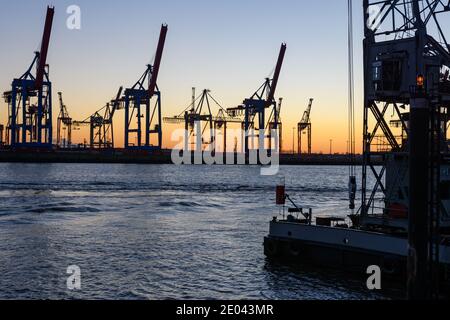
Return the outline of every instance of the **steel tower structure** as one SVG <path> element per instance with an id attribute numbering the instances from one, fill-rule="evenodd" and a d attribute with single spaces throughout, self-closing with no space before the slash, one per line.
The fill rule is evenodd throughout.
<path id="1" fill-rule="evenodd" d="M 6 143 L 13 147 L 27 147 L 52 148 L 52 85 L 49 79 L 49 71 L 47 63 L 47 56 L 51 33 L 54 14 L 54 7 L 47 7 L 47 11 L 40 51 L 35 53 L 35 56 L 28 70 L 19 78 L 13 80 L 12 85 L 12 90 L 4 93 L 5 100 L 8 104 L 8 120 L 6 136 Z M 33 68 L 37 68 L 34 76 L 32 72 Z"/>
<path id="2" fill-rule="evenodd" d="M 275 99 L 276 90 L 284 59 L 285 54 L 287 47 L 285 43 L 283 43 L 280 49 L 277 62 L 274 73 L 273 79 L 266 78 L 264 82 L 258 90 L 249 98 L 244 100 L 243 104 L 235 108 L 228 108 L 227 112 L 230 116 L 234 117 L 243 113 L 244 117 L 242 128 L 245 133 L 244 149 L 247 156 L 249 153 L 251 141 L 253 145 L 253 139 L 258 137 L 258 142 L 261 134 L 270 127 L 277 132 L 280 121 L 278 118 L 279 114 L 277 108 L 277 102 Z M 271 108 L 273 119 L 267 119 L 266 114 L 266 110 Z M 265 141 L 267 137 L 272 138 L 271 134 L 265 135 L 264 139 Z M 251 130 L 258 132 L 251 136 Z"/>
<path id="3" fill-rule="evenodd" d="M 106 104 L 106 106 L 97 111 L 87 118 L 81 121 L 73 121 L 72 124 L 75 129 L 79 129 L 81 127 L 85 127 L 89 126 L 89 147 L 93 149 L 114 149 L 114 130 L 113 121 L 116 111 L 122 109 L 121 95 L 124 87 L 120 87 L 114 100 L 112 100 Z"/>
<path id="4" fill-rule="evenodd" d="M 229 116 L 226 109 L 221 106 L 217 99 L 213 97 L 209 89 L 204 89 L 198 97 L 195 96 L 195 88 L 193 88 L 192 103 L 178 115 L 173 117 L 165 117 L 164 122 L 173 124 L 184 123 L 185 132 L 184 143 L 184 150 L 189 151 L 203 151 L 209 146 L 210 150 L 216 152 L 218 148 L 217 134 L 219 130 L 222 130 L 223 139 L 222 144 L 224 154 L 227 149 L 227 129 L 229 123 L 241 123 L 240 119 L 234 118 Z M 216 116 L 213 110 L 214 104 L 218 110 Z"/>
<path id="5" fill-rule="evenodd" d="M 360 222 L 363 227 L 371 228 L 382 225 L 395 231 L 406 229 L 409 235 L 410 250 L 409 265 L 410 270 L 409 291 L 411 297 L 427 297 L 433 294 L 438 273 L 435 269 L 439 260 L 439 240 L 442 221 L 450 218 L 441 210 L 442 204 L 440 198 L 441 192 L 448 192 L 449 184 L 441 182 L 441 165 L 447 150 L 446 138 L 447 132 L 447 110 L 450 105 L 450 82 L 448 78 L 450 63 L 450 48 L 439 19 L 450 11 L 449 1 L 435 0 L 363 0 L 365 22 L 364 57 L 364 110 L 363 143 L 364 162 L 362 177 L 362 202 Z M 399 220 L 391 217 L 404 218 Z"/>
<path id="6" fill-rule="evenodd" d="M 168 28 L 167 25 L 162 25 L 154 63 L 153 65 L 147 65 L 147 69 L 135 84 L 130 88 L 125 89 L 124 95 L 125 121 L 125 149 L 148 150 L 161 149 L 162 145 L 162 127 L 161 104 L 161 95 L 157 85 L 157 80 Z M 157 135 L 157 144 L 152 146 L 151 141 L 151 135 Z M 156 104 L 151 108 L 151 99 L 156 96 Z M 134 143 L 130 141 L 133 137 L 137 140 Z M 144 124 L 141 122 L 144 117 Z M 144 136 L 144 141 L 141 140 Z"/>

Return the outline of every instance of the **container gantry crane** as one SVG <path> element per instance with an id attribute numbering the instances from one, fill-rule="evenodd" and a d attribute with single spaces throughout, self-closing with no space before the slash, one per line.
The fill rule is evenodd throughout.
<path id="1" fill-rule="evenodd" d="M 86 119 L 81 121 L 73 121 L 72 126 L 73 124 L 74 130 L 80 130 L 81 127 L 89 127 L 89 148 L 93 149 L 98 148 L 103 145 L 103 141 L 98 140 L 101 133 L 102 128 L 103 124 L 103 118 L 98 111 Z"/>
<path id="2" fill-rule="evenodd" d="M 278 130 L 278 122 L 277 103 L 275 99 L 275 94 L 282 66 L 286 50 L 286 44 L 282 43 L 274 73 L 273 79 L 266 78 L 264 84 L 249 98 L 244 100 L 243 105 L 233 108 L 227 109 L 227 113 L 234 117 L 243 113 L 244 115 L 242 126 L 245 133 L 244 149 L 247 156 L 249 154 L 250 144 L 254 145 L 254 139 L 258 137 L 258 143 L 261 134 L 264 134 L 264 143 L 267 138 L 272 138 L 271 135 L 267 135 L 262 131 L 267 131 L 268 124 L 266 121 L 266 110 L 271 107 L 274 117 L 273 121 L 274 126 L 273 130 Z M 255 118 L 257 118 L 257 127 L 255 127 Z M 255 134 L 251 134 L 252 130 L 254 130 Z"/>
<path id="3" fill-rule="evenodd" d="M 47 11 L 40 51 L 35 53 L 35 56 L 28 70 L 19 78 L 13 80 L 12 85 L 12 90 L 4 93 L 4 97 L 8 105 L 8 120 L 6 136 L 7 143 L 12 147 L 27 147 L 52 148 L 52 85 L 49 79 L 49 69 L 47 63 L 47 55 L 49 46 L 54 14 L 54 7 L 47 7 Z M 36 75 L 32 74 L 33 67 L 36 67 Z"/>
<path id="4" fill-rule="evenodd" d="M 301 120 L 298 124 L 298 154 L 302 155 L 302 135 L 305 134 L 307 135 L 307 154 L 311 154 L 312 152 L 312 129 L 311 116 L 310 118 L 313 103 L 314 99 L 312 97 L 309 101 L 308 107 L 305 111 Z"/>
<path id="5" fill-rule="evenodd" d="M 122 103 L 120 99 L 123 89 L 121 86 L 118 91 L 115 99 L 110 102 L 106 104 L 106 106 L 95 113 L 91 118 L 91 123 L 92 147 L 102 149 L 112 149 L 115 147 L 114 140 L 114 130 L 113 121 L 116 111 L 122 108 Z"/>
<path id="6" fill-rule="evenodd" d="M 123 97 L 125 113 L 125 138 L 124 140 L 126 149 L 143 150 L 151 151 L 152 150 L 160 150 L 162 147 L 162 126 L 161 103 L 161 95 L 157 85 L 157 81 L 168 28 L 167 25 L 162 25 L 154 63 L 153 65 L 148 65 L 146 70 L 139 80 L 135 83 L 133 87 L 126 89 Z M 151 136 L 157 135 L 156 145 L 151 145 Z M 151 108 L 151 99 L 156 96 L 156 104 Z M 142 120 L 144 117 L 144 129 L 142 129 Z M 132 138 L 136 138 L 135 143 L 131 142 Z M 149 81 L 146 87 L 146 81 Z M 144 141 L 141 140 L 144 135 Z"/>
<path id="7" fill-rule="evenodd" d="M 63 101 L 62 93 L 58 92 L 59 99 L 60 105 L 60 111 L 57 120 L 57 147 L 70 147 L 72 143 L 72 119 L 69 115 L 67 108 Z M 64 132 L 61 134 L 61 130 Z"/>
<path id="8" fill-rule="evenodd" d="M 185 143 L 184 150 L 197 150 L 200 146 L 202 150 L 208 146 L 212 146 L 212 151 L 217 149 L 216 141 L 216 134 L 218 129 L 223 129 L 224 140 L 223 142 L 224 146 L 222 150 L 226 150 L 226 127 L 228 122 L 237 121 L 237 120 L 226 116 L 226 111 L 215 98 L 211 95 L 210 90 L 204 89 L 198 97 L 195 97 L 195 88 L 193 88 L 193 95 L 192 102 L 183 112 L 176 116 L 172 117 L 165 117 L 164 122 L 173 124 L 180 123 L 184 123 L 185 127 Z M 218 105 L 219 109 L 217 116 L 214 116 L 212 109 L 212 104 Z"/>
<path id="9" fill-rule="evenodd" d="M 113 119 L 116 111 L 122 108 L 121 95 L 124 87 L 120 87 L 118 91 L 115 99 L 107 103 L 105 107 L 97 111 L 83 121 L 74 121 L 73 124 L 77 129 L 83 126 L 89 126 L 89 144 L 90 148 L 99 149 L 114 149 L 114 142 Z"/>

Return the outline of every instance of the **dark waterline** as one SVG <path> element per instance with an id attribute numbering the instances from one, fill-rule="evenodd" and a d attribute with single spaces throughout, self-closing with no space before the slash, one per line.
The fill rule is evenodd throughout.
<path id="1" fill-rule="evenodd" d="M 0 164 L 0 298 L 49 299 L 328 299 L 373 299 L 398 297 L 402 295 L 397 291 L 369 292 L 365 285 L 365 279 L 355 278 L 339 272 L 308 267 L 280 265 L 267 261 L 263 253 L 262 241 L 268 230 L 268 221 L 278 212 L 274 204 L 274 186 L 279 178 L 261 176 L 259 167 L 228 166 L 224 167 L 156 165 L 22 164 Z M 347 214 L 347 167 L 281 167 L 281 174 L 286 177 L 287 190 L 301 205 L 313 208 L 315 214 Z M 76 293 L 66 288 L 66 270 L 69 265 L 79 265 L 82 275 L 82 289 Z"/>

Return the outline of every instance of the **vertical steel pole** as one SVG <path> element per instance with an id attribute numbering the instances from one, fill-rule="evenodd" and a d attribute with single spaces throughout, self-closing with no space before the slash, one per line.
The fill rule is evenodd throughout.
<path id="1" fill-rule="evenodd" d="M 145 111 L 145 146 L 148 147 L 150 146 L 150 122 L 151 112 L 150 108 L 151 98 L 150 95 L 147 100 L 146 98 Z"/>
<path id="2" fill-rule="evenodd" d="M 23 81 L 22 92 L 22 144 L 26 143 L 27 142 L 26 138 L 27 128 L 27 110 L 26 106 L 27 96 L 27 91 L 28 91 L 26 86 L 25 81 Z"/>
<path id="3" fill-rule="evenodd" d="M 12 93 L 11 102 L 11 125 L 9 130 L 11 131 L 10 136 L 11 134 L 11 141 L 9 142 L 11 146 L 15 146 L 16 142 L 16 130 L 17 116 L 16 112 L 17 96 L 17 89 L 15 83 L 13 83 Z"/>
<path id="4" fill-rule="evenodd" d="M 128 148 L 129 146 L 129 96 L 126 92 L 125 101 L 125 131 L 124 129 L 125 134 L 124 138 L 125 148 Z"/>
<path id="5" fill-rule="evenodd" d="M 157 94 L 158 99 L 157 103 L 158 113 L 158 148 L 161 149 L 162 149 L 162 143 L 163 145 L 162 136 L 162 122 L 161 103 L 161 94 L 159 91 Z"/>
<path id="6" fill-rule="evenodd" d="M 53 120 L 52 105 L 52 85 L 49 81 L 47 84 L 48 88 L 48 93 L 47 100 L 48 106 L 46 122 L 46 128 L 47 132 L 46 143 L 48 143 L 50 147 L 52 146 L 53 134 L 53 123 L 52 118 Z"/>
<path id="7" fill-rule="evenodd" d="M 408 267 L 408 299 L 426 299 L 428 295 L 427 277 L 428 245 L 428 180 L 429 176 L 428 171 L 428 153 L 429 145 L 428 141 L 429 123 L 429 111 L 427 98 L 415 98 L 411 100 L 409 146 L 409 165 L 410 169 L 409 178 L 410 182 L 409 191 L 409 244 Z"/>

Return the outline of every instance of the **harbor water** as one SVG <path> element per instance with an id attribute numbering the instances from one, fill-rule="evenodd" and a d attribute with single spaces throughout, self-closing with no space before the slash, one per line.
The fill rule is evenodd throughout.
<path id="1" fill-rule="evenodd" d="M 269 221 L 280 212 L 275 205 L 275 186 L 280 178 L 276 176 L 260 176 L 260 167 L 227 166 L 121 165 L 93 164 L 5 164 L 0 165 L 0 299 L 284 299 L 389 299 L 402 294 L 394 290 L 376 292 L 367 290 L 366 279 L 327 269 L 280 264 L 268 261 L 263 253 L 263 238 L 268 234 Z M 287 193 L 301 206 L 313 208 L 313 214 L 330 214 L 346 216 L 348 212 L 348 169 L 344 167 L 284 166 L 279 173 L 285 177 Z M 77 265 L 81 272 L 81 290 L 67 289 L 67 267 Z"/>

